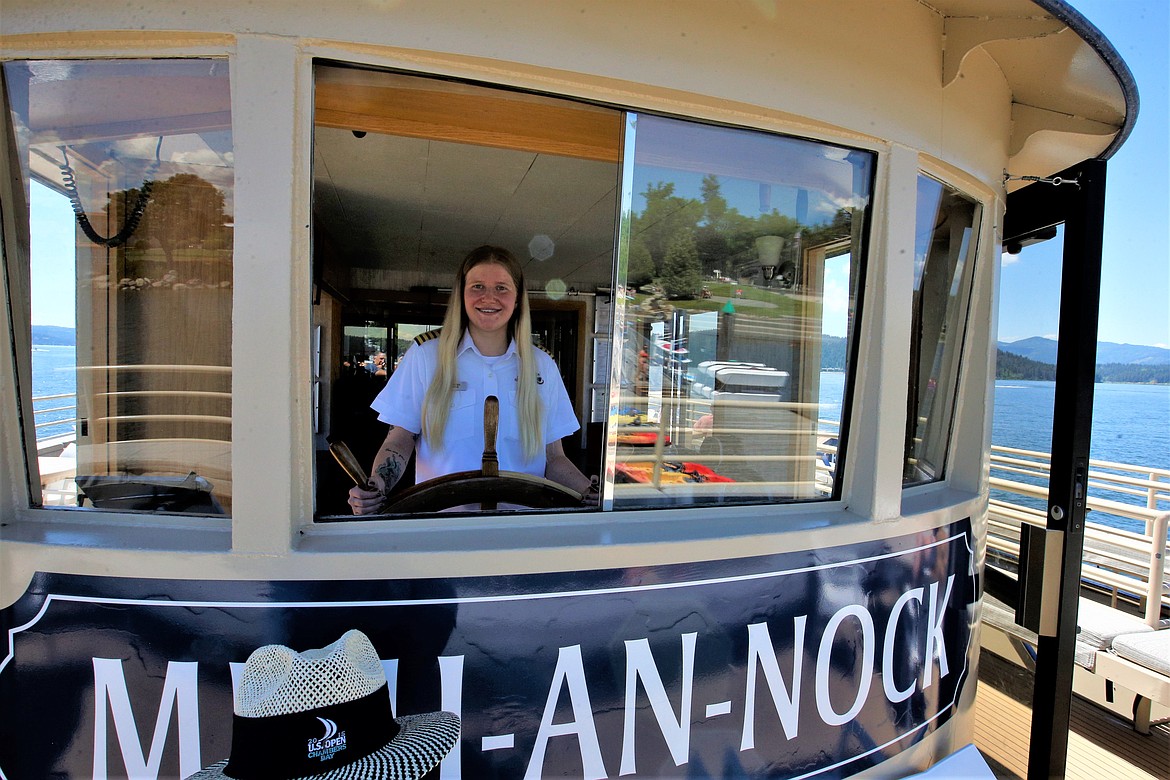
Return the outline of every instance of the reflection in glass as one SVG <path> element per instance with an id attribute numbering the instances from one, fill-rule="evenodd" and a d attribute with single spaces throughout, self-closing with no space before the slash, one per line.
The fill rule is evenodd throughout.
<path id="1" fill-rule="evenodd" d="M 922 174 L 918 178 L 913 315 L 911 340 L 904 484 L 916 484 L 942 478 L 952 422 L 960 356 L 966 322 L 975 248 L 973 237 L 979 214 L 978 204 L 947 185 Z"/>
<path id="2" fill-rule="evenodd" d="M 834 496 L 847 364 L 860 269 L 871 185 L 873 155 L 809 141 L 646 116 L 637 117 L 627 259 L 618 292 L 625 306 L 614 326 L 620 364 L 615 369 L 617 402 L 609 420 L 615 507 L 814 499 Z"/>
<path id="3" fill-rule="evenodd" d="M 70 410 L 59 426 L 37 428 L 43 503 L 113 509 L 216 514 L 230 511 L 231 354 L 233 162 L 227 61 L 207 60 L 12 61 L 3 65 L 9 104 L 30 206 L 30 231 L 51 241 L 34 244 L 30 275 L 34 332 L 33 395 L 62 395 L 48 406 Z M 71 351 L 67 372 L 39 373 L 46 361 L 36 360 L 41 325 L 55 325 Z"/>

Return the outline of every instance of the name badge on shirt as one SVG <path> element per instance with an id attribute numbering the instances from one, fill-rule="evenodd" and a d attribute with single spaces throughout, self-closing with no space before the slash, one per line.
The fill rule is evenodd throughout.
<path id="1" fill-rule="evenodd" d="M 468 383 L 465 381 L 462 381 L 454 383 L 453 387 L 455 391 L 464 391 L 468 389 Z"/>

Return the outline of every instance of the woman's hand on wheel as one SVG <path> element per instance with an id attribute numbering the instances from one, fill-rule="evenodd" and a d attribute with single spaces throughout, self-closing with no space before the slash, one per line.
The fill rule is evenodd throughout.
<path id="1" fill-rule="evenodd" d="M 596 507 L 600 506 L 600 496 L 599 477 L 595 475 L 590 478 L 590 483 L 586 490 L 582 491 L 582 505 L 588 507 Z"/>

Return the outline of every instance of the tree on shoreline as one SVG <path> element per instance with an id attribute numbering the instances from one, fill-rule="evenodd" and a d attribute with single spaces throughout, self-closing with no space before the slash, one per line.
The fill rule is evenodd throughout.
<path id="1" fill-rule="evenodd" d="M 1150 384 L 1163 385 L 1170 384 L 1170 365 L 1124 364 L 1110 363 L 1112 364 L 1097 364 L 1095 372 L 1095 381 L 1099 383 Z M 996 379 L 1009 380 L 1055 381 L 1056 366 L 1027 358 L 997 349 Z"/>

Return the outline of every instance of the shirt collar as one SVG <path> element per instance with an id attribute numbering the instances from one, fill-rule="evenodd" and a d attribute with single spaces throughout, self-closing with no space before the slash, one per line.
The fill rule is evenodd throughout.
<path id="1" fill-rule="evenodd" d="M 474 352 L 482 357 L 484 357 L 474 343 L 469 330 L 465 330 L 457 351 L 457 355 L 469 350 Z M 498 357 L 507 358 L 516 354 L 516 344 L 514 339 L 511 339 L 504 354 Z"/>

